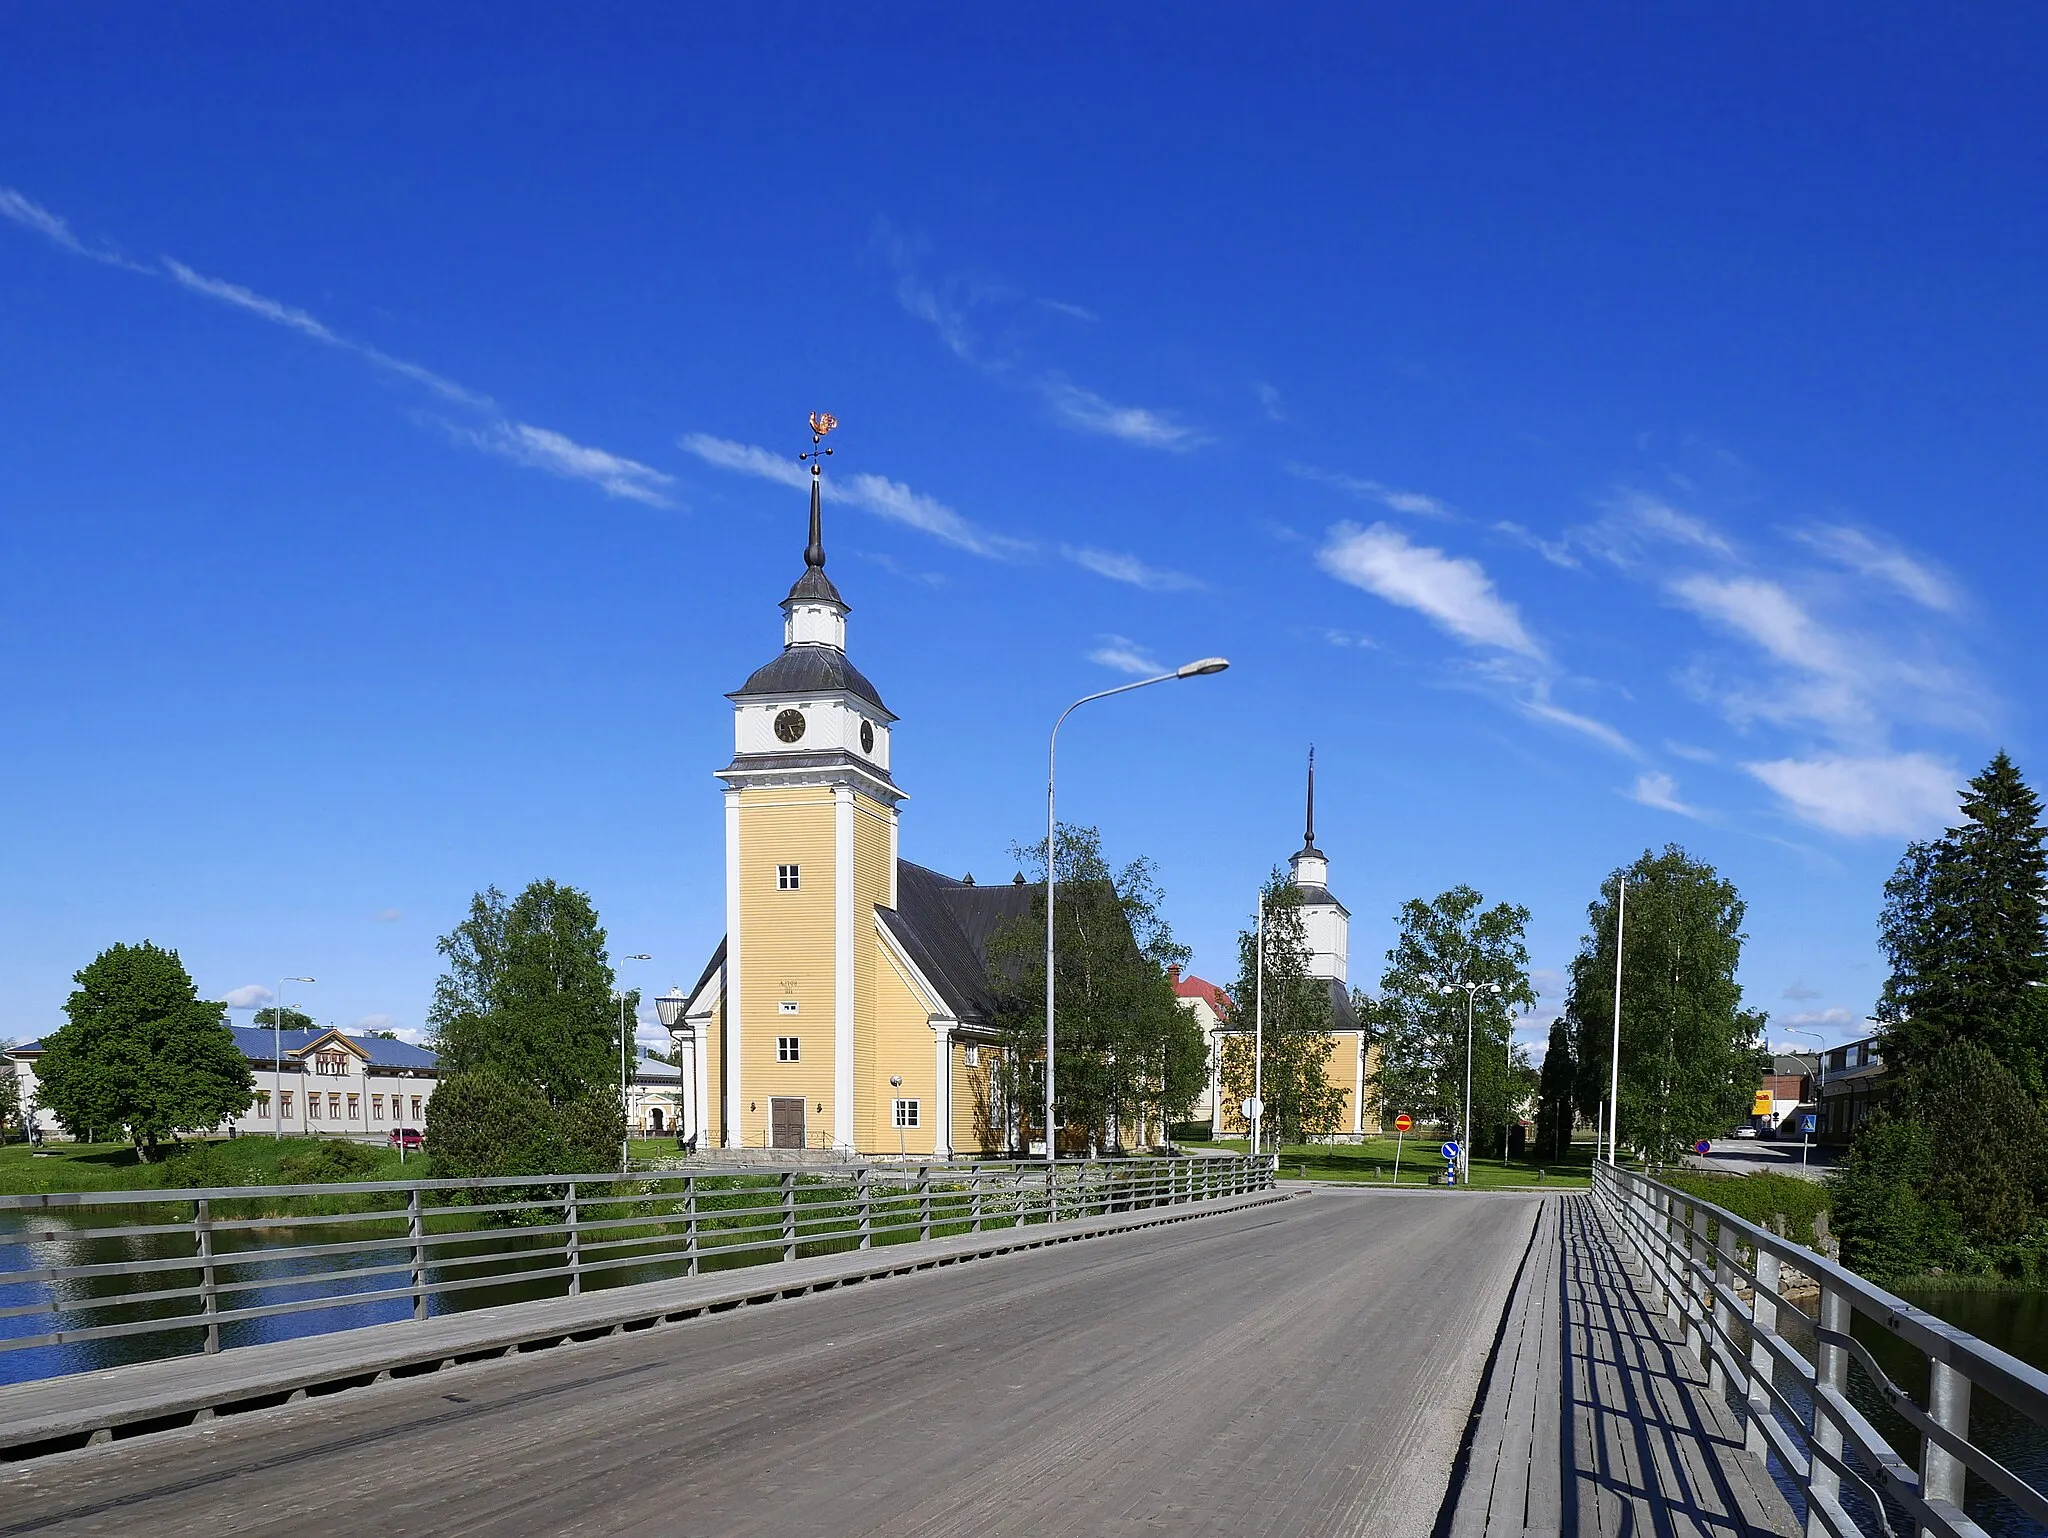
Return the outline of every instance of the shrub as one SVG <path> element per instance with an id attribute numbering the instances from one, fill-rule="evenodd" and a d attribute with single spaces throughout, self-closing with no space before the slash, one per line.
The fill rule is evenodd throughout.
<path id="1" fill-rule="evenodd" d="M 1849 1152 L 1831 1182 L 1833 1205 L 1832 1224 L 1842 1244 L 1842 1261 L 1848 1268 L 1883 1285 L 1893 1285 L 1931 1269 L 1930 1247 L 1943 1237 L 1921 1192 L 1934 1166 L 1934 1144 L 1924 1126 L 1880 1112 L 1860 1126 Z"/>
<path id="2" fill-rule="evenodd" d="M 339 1140 L 328 1140 L 305 1152 L 287 1155 L 279 1160 L 279 1168 L 287 1184 L 304 1184 L 353 1181 L 370 1179 L 382 1161 L 377 1151 L 357 1143 Z"/>
<path id="3" fill-rule="evenodd" d="M 447 1178 L 562 1173 L 562 1130 L 556 1113 L 538 1089 L 486 1069 L 454 1074 L 440 1081 L 427 1107 L 426 1146 L 434 1176 Z"/>

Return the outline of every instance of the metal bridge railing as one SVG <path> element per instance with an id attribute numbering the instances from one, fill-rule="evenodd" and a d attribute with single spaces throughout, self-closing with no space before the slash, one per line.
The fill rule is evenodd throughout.
<path id="1" fill-rule="evenodd" d="M 1686 1347 L 1742 1418 L 1748 1450 L 1775 1462 L 1805 1499 L 1807 1535 L 1984 1535 L 1964 1510 L 1965 1476 L 1973 1476 L 2031 1521 L 2048 1529 L 2048 1497 L 1969 1439 L 1972 1388 L 1994 1396 L 2048 1435 L 2048 1375 L 1930 1315 L 1822 1256 L 1683 1191 L 1631 1171 L 1597 1163 L 1592 1186 L 1634 1250 Z M 1859 1317 L 1920 1356 L 1928 1387 L 1918 1399 L 1901 1387 L 1852 1331 Z M 1918 1457 L 1895 1446 L 1851 1398 L 1851 1368 L 1862 1375 L 1870 1395 L 1918 1435 Z M 1810 1315 L 1786 1298 L 1784 1276 L 1792 1270 L 1818 1284 L 1818 1304 Z"/>
<path id="2" fill-rule="evenodd" d="M 682 1171 L 0 1196 L 0 1383 L 9 1379 L 7 1352 L 120 1342 L 91 1352 L 61 1351 L 49 1365 L 23 1363 L 29 1377 L 404 1319 L 420 1320 L 465 1303 L 474 1307 L 803 1257 L 1235 1196 L 1272 1188 L 1274 1167 L 1268 1159 L 1175 1157 L 1046 1162 L 864 1162 L 770 1168 L 704 1162 Z M 325 1320 L 271 1322 L 326 1312 Z"/>

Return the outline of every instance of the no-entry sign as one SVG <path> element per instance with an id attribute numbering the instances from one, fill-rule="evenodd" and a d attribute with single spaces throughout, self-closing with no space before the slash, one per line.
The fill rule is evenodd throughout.
<path id="1" fill-rule="evenodd" d="M 1412 1118 L 1404 1113 L 1395 1118 L 1394 1124 L 1398 1132 L 1404 1133 L 1412 1129 L 1413 1123 Z"/>

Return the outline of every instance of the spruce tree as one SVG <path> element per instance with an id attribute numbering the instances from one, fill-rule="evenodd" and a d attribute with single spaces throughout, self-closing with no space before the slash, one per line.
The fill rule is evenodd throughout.
<path id="1" fill-rule="evenodd" d="M 1536 1133 L 1536 1150 L 1538 1158 L 1562 1161 L 1569 1153 L 1574 1123 L 1575 1066 L 1572 1058 L 1569 1026 L 1561 1015 L 1551 1026 L 1544 1060 L 1540 1071 Z"/>
<path id="2" fill-rule="evenodd" d="M 2048 1001 L 2041 996 L 2048 979 L 2048 926 L 2044 926 L 2043 886 L 2048 877 L 2040 801 L 2003 750 L 1969 784 L 1961 802 L 1962 821 L 1937 840 L 1910 846 L 1887 886 L 1879 937 L 1892 968 L 1879 1005 L 1886 1061 L 1897 1072 L 1922 1068 L 1949 1042 L 1980 1042 L 2008 1066 L 2030 1096 L 2039 1099 L 2048 1088 Z"/>

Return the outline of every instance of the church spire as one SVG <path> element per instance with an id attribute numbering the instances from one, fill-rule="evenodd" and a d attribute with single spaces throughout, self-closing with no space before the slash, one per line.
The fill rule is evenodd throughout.
<path id="1" fill-rule="evenodd" d="M 1314 822 L 1315 768 L 1315 751 L 1312 744 L 1308 754 L 1305 832 L 1304 839 L 1304 849 L 1313 849 L 1315 844 Z"/>
<path id="2" fill-rule="evenodd" d="M 822 509 L 821 486 L 822 459 L 834 453 L 831 447 L 821 447 L 823 440 L 838 424 L 833 414 L 813 412 L 809 418 L 812 435 L 812 449 L 799 457 L 800 462 L 809 462 L 811 479 L 809 537 L 805 555 L 807 569 L 822 571 L 826 558 L 822 540 Z"/>

